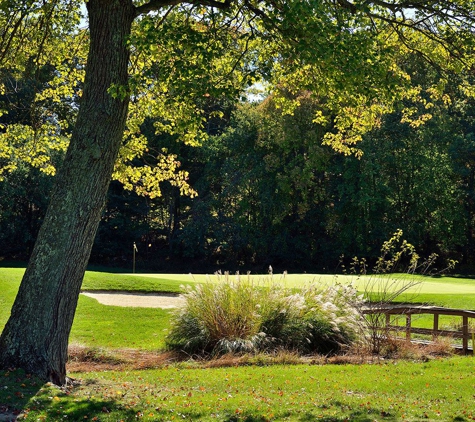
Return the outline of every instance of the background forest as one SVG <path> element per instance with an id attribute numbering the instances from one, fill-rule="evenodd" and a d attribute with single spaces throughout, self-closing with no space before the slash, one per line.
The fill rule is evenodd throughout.
<path id="1" fill-rule="evenodd" d="M 462 88 L 461 78 L 469 82 L 473 75 L 442 76 L 419 55 L 411 52 L 402 59 L 405 70 L 422 93 L 426 87 L 444 83 L 444 95 L 422 101 L 400 103 L 363 137 L 352 154 L 346 155 L 322 144 L 324 134 L 332 129 L 332 123 L 317 123 L 315 115 L 332 115 L 323 98 L 307 91 L 281 93 L 299 105 L 293 112 L 284 112 L 272 94 L 259 98 L 255 96 L 234 103 L 209 97 L 203 100 L 209 113 L 207 128 L 208 137 L 199 147 L 182 144 L 171 135 L 155 135 L 154 121 L 148 120 L 141 127 L 142 134 L 147 137 L 150 149 L 175 154 L 183 169 L 189 172 L 189 184 L 198 194 L 193 197 L 180 195 L 180 188 L 164 182 L 161 197 L 140 196 L 123 188 L 119 181 L 111 184 L 107 204 L 91 256 L 91 264 L 131 269 L 133 244 L 137 245 L 137 271 L 209 272 L 218 269 L 265 272 L 270 264 L 276 271 L 336 272 L 341 256 L 373 259 L 378 256 L 381 244 L 397 229 L 402 229 L 405 237 L 424 257 L 434 252 L 442 258 L 457 259 L 459 272 L 473 272 L 475 264 L 475 191 L 475 101 Z M 18 170 L 5 174 L 0 186 L 0 259 L 7 261 L 27 261 L 45 212 L 53 177 L 23 163 L 18 163 Z M 31 123 L 35 118 L 34 96 L 53 78 L 53 70 L 45 66 L 40 76 L 17 79 L 7 73 L 1 74 L 4 84 L 16 88 L 0 96 L 0 105 L 11 110 L 8 115 L 0 116 L 0 124 Z M 57 114 L 65 118 L 74 112 L 74 103 L 63 102 L 55 105 Z M 151 154 L 134 163 L 138 166 L 155 165 Z M 60 162 L 63 153 L 57 151 L 51 160 Z M 421 118 L 407 119 L 408 109 Z"/>

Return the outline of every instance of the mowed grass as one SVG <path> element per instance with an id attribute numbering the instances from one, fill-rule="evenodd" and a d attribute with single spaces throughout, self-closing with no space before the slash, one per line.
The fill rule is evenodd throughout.
<path id="1" fill-rule="evenodd" d="M 101 305 L 94 299 L 81 295 L 69 342 L 91 347 L 120 348 L 128 347 L 149 350 L 157 350 L 164 348 L 164 338 L 169 326 L 171 311 L 151 308 L 126 308 Z M 83 283 L 82 290 L 97 290 L 151 292 L 166 292 L 177 293 L 183 290 L 183 286 L 206 282 L 217 282 L 225 276 L 178 274 L 119 274 L 87 271 Z M 400 299 L 463 309 L 475 309 L 475 280 L 451 277 L 432 277 L 410 276 L 399 274 L 388 280 L 421 282 L 406 295 L 402 295 Z M 376 277 L 365 276 L 361 277 L 340 275 L 336 276 L 330 275 L 292 274 L 284 275 L 274 275 L 250 276 L 257 286 L 272 282 L 282 283 L 291 288 L 299 288 L 310 282 L 326 285 L 338 282 L 343 284 L 352 283 L 363 291 L 368 286 L 374 286 Z M 0 329 L 2 329 L 8 318 L 24 269 L 18 268 L 0 268 Z M 423 327 L 431 327 L 431 317 L 424 317 L 415 325 Z M 388 279 L 383 277 L 382 282 L 387 283 Z M 231 279 L 237 275 L 230 275 Z"/>
<path id="2" fill-rule="evenodd" d="M 81 295 L 79 301 L 69 342 L 89 347 L 101 347 L 114 349 L 121 348 L 134 348 L 148 350 L 158 350 L 164 348 L 164 337 L 169 326 L 170 314 L 169 310 L 146 308 L 131 308 L 107 306 L 99 304 L 96 300 Z M 87 272 L 83 285 L 83 289 L 92 290 L 118 290 L 172 292 L 179 292 L 183 283 L 168 279 L 163 282 L 146 278 L 104 273 Z M 10 268 L 0 268 L 0 331 L 9 317 L 11 307 L 18 289 L 24 269 Z"/>
<path id="3" fill-rule="evenodd" d="M 473 400 L 475 385 L 475 367 L 473 359 L 459 357 L 422 363 L 399 362 L 352 365 L 288 365 L 195 369 L 173 366 L 161 369 L 125 372 L 109 371 L 73 375 L 81 382 L 80 386 L 65 391 L 50 385 L 43 385 L 19 372 L 0 372 L 5 387 L 0 390 L 0 403 L 9 397 L 13 406 L 22 410 L 27 420 L 42 421 L 86 420 L 105 421 L 249 421 L 395 421 L 469 421 L 475 419 Z"/>
<path id="4" fill-rule="evenodd" d="M 165 337 L 170 324 L 171 311 L 157 308 L 140 308 L 109 306 L 101 305 L 94 299 L 80 295 L 79 301 L 74 322 L 71 333 L 70 342 L 78 345 L 96 348 L 106 348 L 110 349 L 129 348 L 148 350 L 162 350 L 165 346 Z"/>
<path id="5" fill-rule="evenodd" d="M 182 286 L 193 284 L 194 281 L 191 275 L 158 275 L 155 277 L 142 276 L 138 274 L 118 274 L 87 271 L 82 286 L 82 290 L 96 290 L 119 291 L 142 292 L 164 292 L 179 293 L 183 290 Z"/>
<path id="6" fill-rule="evenodd" d="M 190 364 L 175 364 L 161 369 L 137 371 L 111 371 L 70 374 L 82 383 L 71 390 L 62 390 L 46 385 L 19 371 L 0 371 L 0 413 L 3 405 L 11 412 L 21 412 L 27 420 L 52 421 L 66 420 L 127 421 L 137 420 L 152 421 L 315 421 L 415 421 L 419 420 L 464 421 L 475 420 L 475 359 L 457 357 L 448 359 L 432 360 L 424 363 L 375 361 L 371 364 L 349 365 L 288 365 L 233 367 L 208 369 L 194 367 Z M 88 297 L 81 295 L 71 336 L 71 342 L 93 347 L 110 349 L 129 348 L 160 350 L 164 345 L 164 336 L 169 325 L 170 311 L 144 308 L 129 308 L 105 306 Z M 124 275 L 88 272 L 82 288 L 90 290 L 180 291 L 182 284 L 216 280 L 214 276 L 166 275 Z M 406 298 L 420 302 L 469 309 L 475 308 L 475 295 L 472 291 L 475 281 L 465 278 L 423 278 L 429 283 L 418 286 L 418 292 L 409 294 Z M 21 269 L 0 269 L 0 329 L 6 321 L 23 273 Z M 312 280 L 327 284 L 335 281 L 333 276 L 289 275 L 279 281 L 296 288 Z M 362 278 L 338 276 L 337 281 L 360 283 Z"/>
<path id="7" fill-rule="evenodd" d="M 365 291 L 368 287 L 373 288 L 377 286 L 385 285 L 397 287 L 407 283 L 415 284 L 408 291 L 411 295 L 428 294 L 448 295 L 459 294 L 475 294 L 475 279 L 469 278 L 439 276 L 435 277 L 407 274 L 371 275 L 365 275 L 359 276 L 355 275 L 299 274 L 249 275 L 228 275 L 228 279 L 245 278 L 250 277 L 256 286 L 272 283 L 281 283 L 290 288 L 300 288 L 310 283 L 314 283 L 325 286 L 337 283 L 344 284 L 352 284 L 361 292 Z M 209 282 L 216 283 L 225 278 L 225 275 L 207 274 L 129 274 L 128 277 L 140 279 L 141 284 L 147 279 L 155 280 L 165 286 L 169 286 L 175 283 L 179 285 Z"/>

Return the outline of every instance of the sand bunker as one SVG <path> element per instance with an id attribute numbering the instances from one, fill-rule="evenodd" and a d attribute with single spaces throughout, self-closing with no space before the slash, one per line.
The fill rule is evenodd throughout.
<path id="1" fill-rule="evenodd" d="M 165 309 L 176 308 L 183 305 L 185 301 L 182 296 L 163 293 L 141 293 L 121 292 L 87 291 L 81 293 L 84 295 L 96 299 L 99 303 L 110 306 L 133 307 L 161 308 Z"/>

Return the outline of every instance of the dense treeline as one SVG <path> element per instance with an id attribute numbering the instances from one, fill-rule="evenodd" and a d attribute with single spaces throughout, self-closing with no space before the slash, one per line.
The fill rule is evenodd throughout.
<path id="1" fill-rule="evenodd" d="M 427 103 L 401 104 L 358 144 L 356 154 L 345 156 L 322 144 L 324 134 L 332 130 L 331 123 L 323 126 L 314 122 L 316 112 L 329 114 L 324 99 L 313 97 L 309 91 L 290 95 L 301 105 L 291 114 L 284 114 L 272 96 L 259 103 L 244 102 L 238 105 L 210 101 L 209 112 L 222 111 L 222 118 L 212 117 L 208 127 L 209 139 L 199 148 L 178 143 L 172 136 L 155 136 L 152 121 L 146 122 L 141 129 L 149 140 L 150 148 L 164 149 L 176 155 L 190 175 L 189 183 L 199 194 L 193 198 L 180 196 L 179 188 L 164 183 L 161 197 L 152 199 L 124 190 L 117 181 L 111 185 L 108 202 L 92 253 L 91 263 L 131 268 L 133 243 L 137 245 L 137 269 L 142 270 L 169 271 L 210 271 L 218 269 L 266 271 L 270 264 L 277 271 L 336 271 L 342 255 L 365 257 L 371 260 L 378 256 L 380 245 L 397 229 L 402 229 L 407 240 L 416 246 L 423 256 L 435 252 L 442 257 L 458 260 L 466 271 L 471 271 L 475 263 L 475 202 L 474 189 L 475 167 L 475 103 L 459 89 L 460 81 L 453 78 L 446 81 L 446 90 L 455 101 L 441 95 L 428 99 Z M 52 177 L 21 164 L 17 171 L 7 175 L 0 185 L 0 257 L 9 260 L 27 260 L 46 207 Z M 434 81 L 438 75 L 413 58 L 411 78 L 421 85 Z M 28 83 L 18 91 L 17 106 L 18 115 L 28 101 Z M 425 116 L 430 112 L 430 118 L 407 119 L 407 110 L 414 110 L 415 116 Z"/>
<path id="2" fill-rule="evenodd" d="M 316 113 L 330 114 L 323 99 L 313 97 L 308 91 L 292 95 L 300 105 L 293 114 L 283 114 L 272 95 L 260 103 L 243 103 L 236 107 L 222 105 L 226 118 L 212 126 L 210 139 L 201 148 L 191 148 L 160 137 L 153 139 L 157 146 L 165 146 L 178 155 L 191 174 L 191 184 L 200 194 L 194 199 L 180 197 L 176 189 L 168 188 L 160 200 L 148 201 L 130 195 L 110 197 L 107 214 L 123 205 L 127 208 L 117 213 L 123 223 L 104 221 L 94 249 L 94 256 L 115 243 L 111 233 L 128 233 L 129 239 L 116 247 L 118 252 L 103 258 L 113 259 L 120 256 L 123 264 L 130 261 L 132 241 L 137 241 L 144 266 L 167 270 L 211 270 L 219 268 L 264 271 L 272 264 L 275 271 L 337 271 L 341 256 L 377 258 L 382 243 L 398 229 L 402 229 L 407 240 L 415 245 L 422 257 L 436 252 L 442 258 L 456 259 L 460 262 L 459 270 L 471 271 L 475 261 L 474 239 L 475 209 L 474 193 L 475 159 L 474 102 L 461 88 L 461 78 L 453 76 L 443 82 L 446 95 L 436 94 L 424 101 L 400 104 L 389 114 L 357 146 L 360 151 L 346 157 L 321 143 L 326 132 L 333 130 L 330 123 L 323 127 L 314 122 Z M 407 67 L 416 86 L 426 87 L 442 78 L 416 55 L 407 60 Z M 125 218 L 127 212 L 136 215 Z"/>

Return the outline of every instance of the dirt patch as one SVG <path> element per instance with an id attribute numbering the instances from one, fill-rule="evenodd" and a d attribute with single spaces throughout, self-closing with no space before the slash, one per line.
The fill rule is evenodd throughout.
<path id="1" fill-rule="evenodd" d="M 100 291 L 83 291 L 82 294 L 89 297 L 96 299 L 99 303 L 110 306 L 133 307 L 138 307 L 157 308 L 168 309 L 180 307 L 184 304 L 185 300 L 182 296 L 178 295 L 163 293 L 143 293 Z"/>
<path id="2" fill-rule="evenodd" d="M 184 361 L 189 367 L 198 368 L 214 368 L 256 365 L 261 366 L 307 364 L 319 365 L 330 364 L 358 364 L 380 362 L 379 358 L 373 356 L 351 355 L 329 357 L 317 355 L 313 356 L 300 356 L 292 352 L 281 351 L 274 354 L 249 354 L 241 355 L 229 354 L 210 359 L 196 356 L 190 360 L 190 356 L 170 351 L 143 351 L 135 349 L 117 349 L 111 350 L 90 348 L 74 344 L 69 346 L 67 370 L 74 377 L 75 372 L 127 371 L 134 370 L 162 368 Z"/>
<path id="3" fill-rule="evenodd" d="M 182 359 L 177 353 L 164 351 L 160 352 L 145 351 L 134 349 L 124 349 L 110 350 L 90 348 L 73 344 L 68 347 L 68 355 L 67 372 L 85 372 L 115 370 L 126 370 L 149 369 L 162 367 Z"/>

